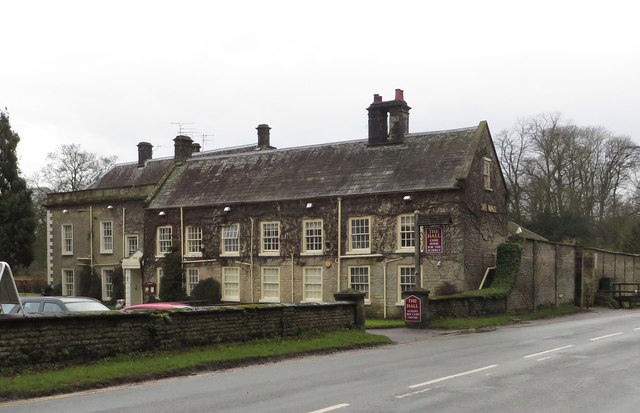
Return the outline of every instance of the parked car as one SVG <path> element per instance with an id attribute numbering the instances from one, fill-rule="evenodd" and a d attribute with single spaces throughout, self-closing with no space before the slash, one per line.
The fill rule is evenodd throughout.
<path id="1" fill-rule="evenodd" d="M 96 312 L 111 311 L 109 308 L 96 299 L 85 297 L 62 296 L 58 297 L 50 296 L 29 296 L 27 297 L 21 297 L 23 307 L 26 314 L 33 313 L 47 313 L 90 312 Z M 5 313 L 19 313 L 20 309 L 19 305 L 14 304 L 12 308 Z"/>
<path id="2" fill-rule="evenodd" d="M 190 309 L 194 307 L 186 304 L 175 302 L 157 302 L 155 303 L 150 303 L 134 305 L 123 308 L 121 311 L 127 311 L 150 310 L 176 309 Z"/>

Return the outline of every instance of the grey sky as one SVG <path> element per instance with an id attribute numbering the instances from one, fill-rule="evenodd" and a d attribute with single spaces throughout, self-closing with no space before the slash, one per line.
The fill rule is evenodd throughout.
<path id="1" fill-rule="evenodd" d="M 371 1 L 148 1 L 54 1 L 1 0 L 0 105 L 9 109 L 13 129 L 22 136 L 18 151 L 22 172 L 29 176 L 43 165 L 46 155 L 62 144 L 78 143 L 88 151 L 118 156 L 119 161 L 135 161 L 138 141 L 149 141 L 155 146 L 154 157 L 169 156 L 177 128 L 172 122 L 194 122 L 187 126 L 207 135 L 204 149 L 253 143 L 257 140 L 255 127 L 261 122 L 271 125 L 272 145 L 285 147 L 367 137 L 366 109 L 376 92 L 391 100 L 395 88 L 402 88 L 411 107 L 410 128 L 412 132 L 463 127 L 487 120 L 494 136 L 521 118 L 557 111 L 580 126 L 600 126 L 640 142 L 640 124 L 636 116 L 640 103 L 640 31 L 633 1 Z"/>

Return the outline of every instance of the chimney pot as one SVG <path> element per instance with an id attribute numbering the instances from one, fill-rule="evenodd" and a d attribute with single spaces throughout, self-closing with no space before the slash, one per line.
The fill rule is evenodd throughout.
<path id="1" fill-rule="evenodd" d="M 403 92 L 404 92 L 403 90 L 399 89 L 395 89 L 395 100 L 404 100 Z"/>
<path id="2" fill-rule="evenodd" d="M 374 103 L 378 103 L 382 102 L 382 96 L 378 94 L 374 94 Z"/>
<path id="3" fill-rule="evenodd" d="M 193 142 L 191 138 L 183 135 L 178 135 L 174 140 L 174 162 L 181 162 L 191 157 L 193 148 Z"/>
<path id="4" fill-rule="evenodd" d="M 147 160 L 153 159 L 152 158 L 152 147 L 153 147 L 150 143 L 146 142 L 141 142 L 137 144 L 138 150 L 138 167 L 144 167 Z"/>
<path id="5" fill-rule="evenodd" d="M 270 127 L 266 124 L 261 124 L 257 126 L 258 136 L 258 148 L 262 150 L 265 149 L 271 149 L 270 140 Z"/>
<path id="6" fill-rule="evenodd" d="M 201 148 L 201 145 L 198 143 L 194 142 L 193 144 L 192 142 L 192 153 L 196 153 L 200 152 Z"/>

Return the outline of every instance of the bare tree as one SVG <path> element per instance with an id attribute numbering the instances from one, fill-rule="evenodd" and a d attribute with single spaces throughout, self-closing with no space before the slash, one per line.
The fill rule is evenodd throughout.
<path id="1" fill-rule="evenodd" d="M 77 144 L 71 144 L 69 145 L 62 145 L 54 152 L 47 154 L 47 163 L 41 170 L 41 175 L 43 179 L 50 187 L 53 191 L 58 192 L 78 191 L 84 189 L 99 178 L 103 174 L 114 164 L 117 158 L 115 156 L 109 157 L 104 157 L 97 154 L 85 151 Z"/>

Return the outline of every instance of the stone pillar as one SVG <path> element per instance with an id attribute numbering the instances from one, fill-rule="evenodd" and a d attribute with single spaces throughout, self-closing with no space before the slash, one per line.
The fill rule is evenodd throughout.
<path id="1" fill-rule="evenodd" d="M 413 288 L 402 292 L 402 297 L 405 302 L 404 316 L 405 318 L 405 326 L 408 328 L 426 328 L 428 323 L 428 298 L 430 291 L 422 288 Z M 410 310 L 408 315 L 407 313 L 407 299 L 409 299 L 409 303 L 414 305 Z M 417 309 L 414 303 L 416 300 L 419 305 L 419 309 Z"/>
<path id="2" fill-rule="evenodd" d="M 348 289 L 343 291 L 335 293 L 334 297 L 336 301 L 342 301 L 351 302 L 355 303 L 355 326 L 357 329 L 364 330 L 365 328 L 365 322 L 364 305 L 365 293 L 360 292 L 354 289 Z"/>

